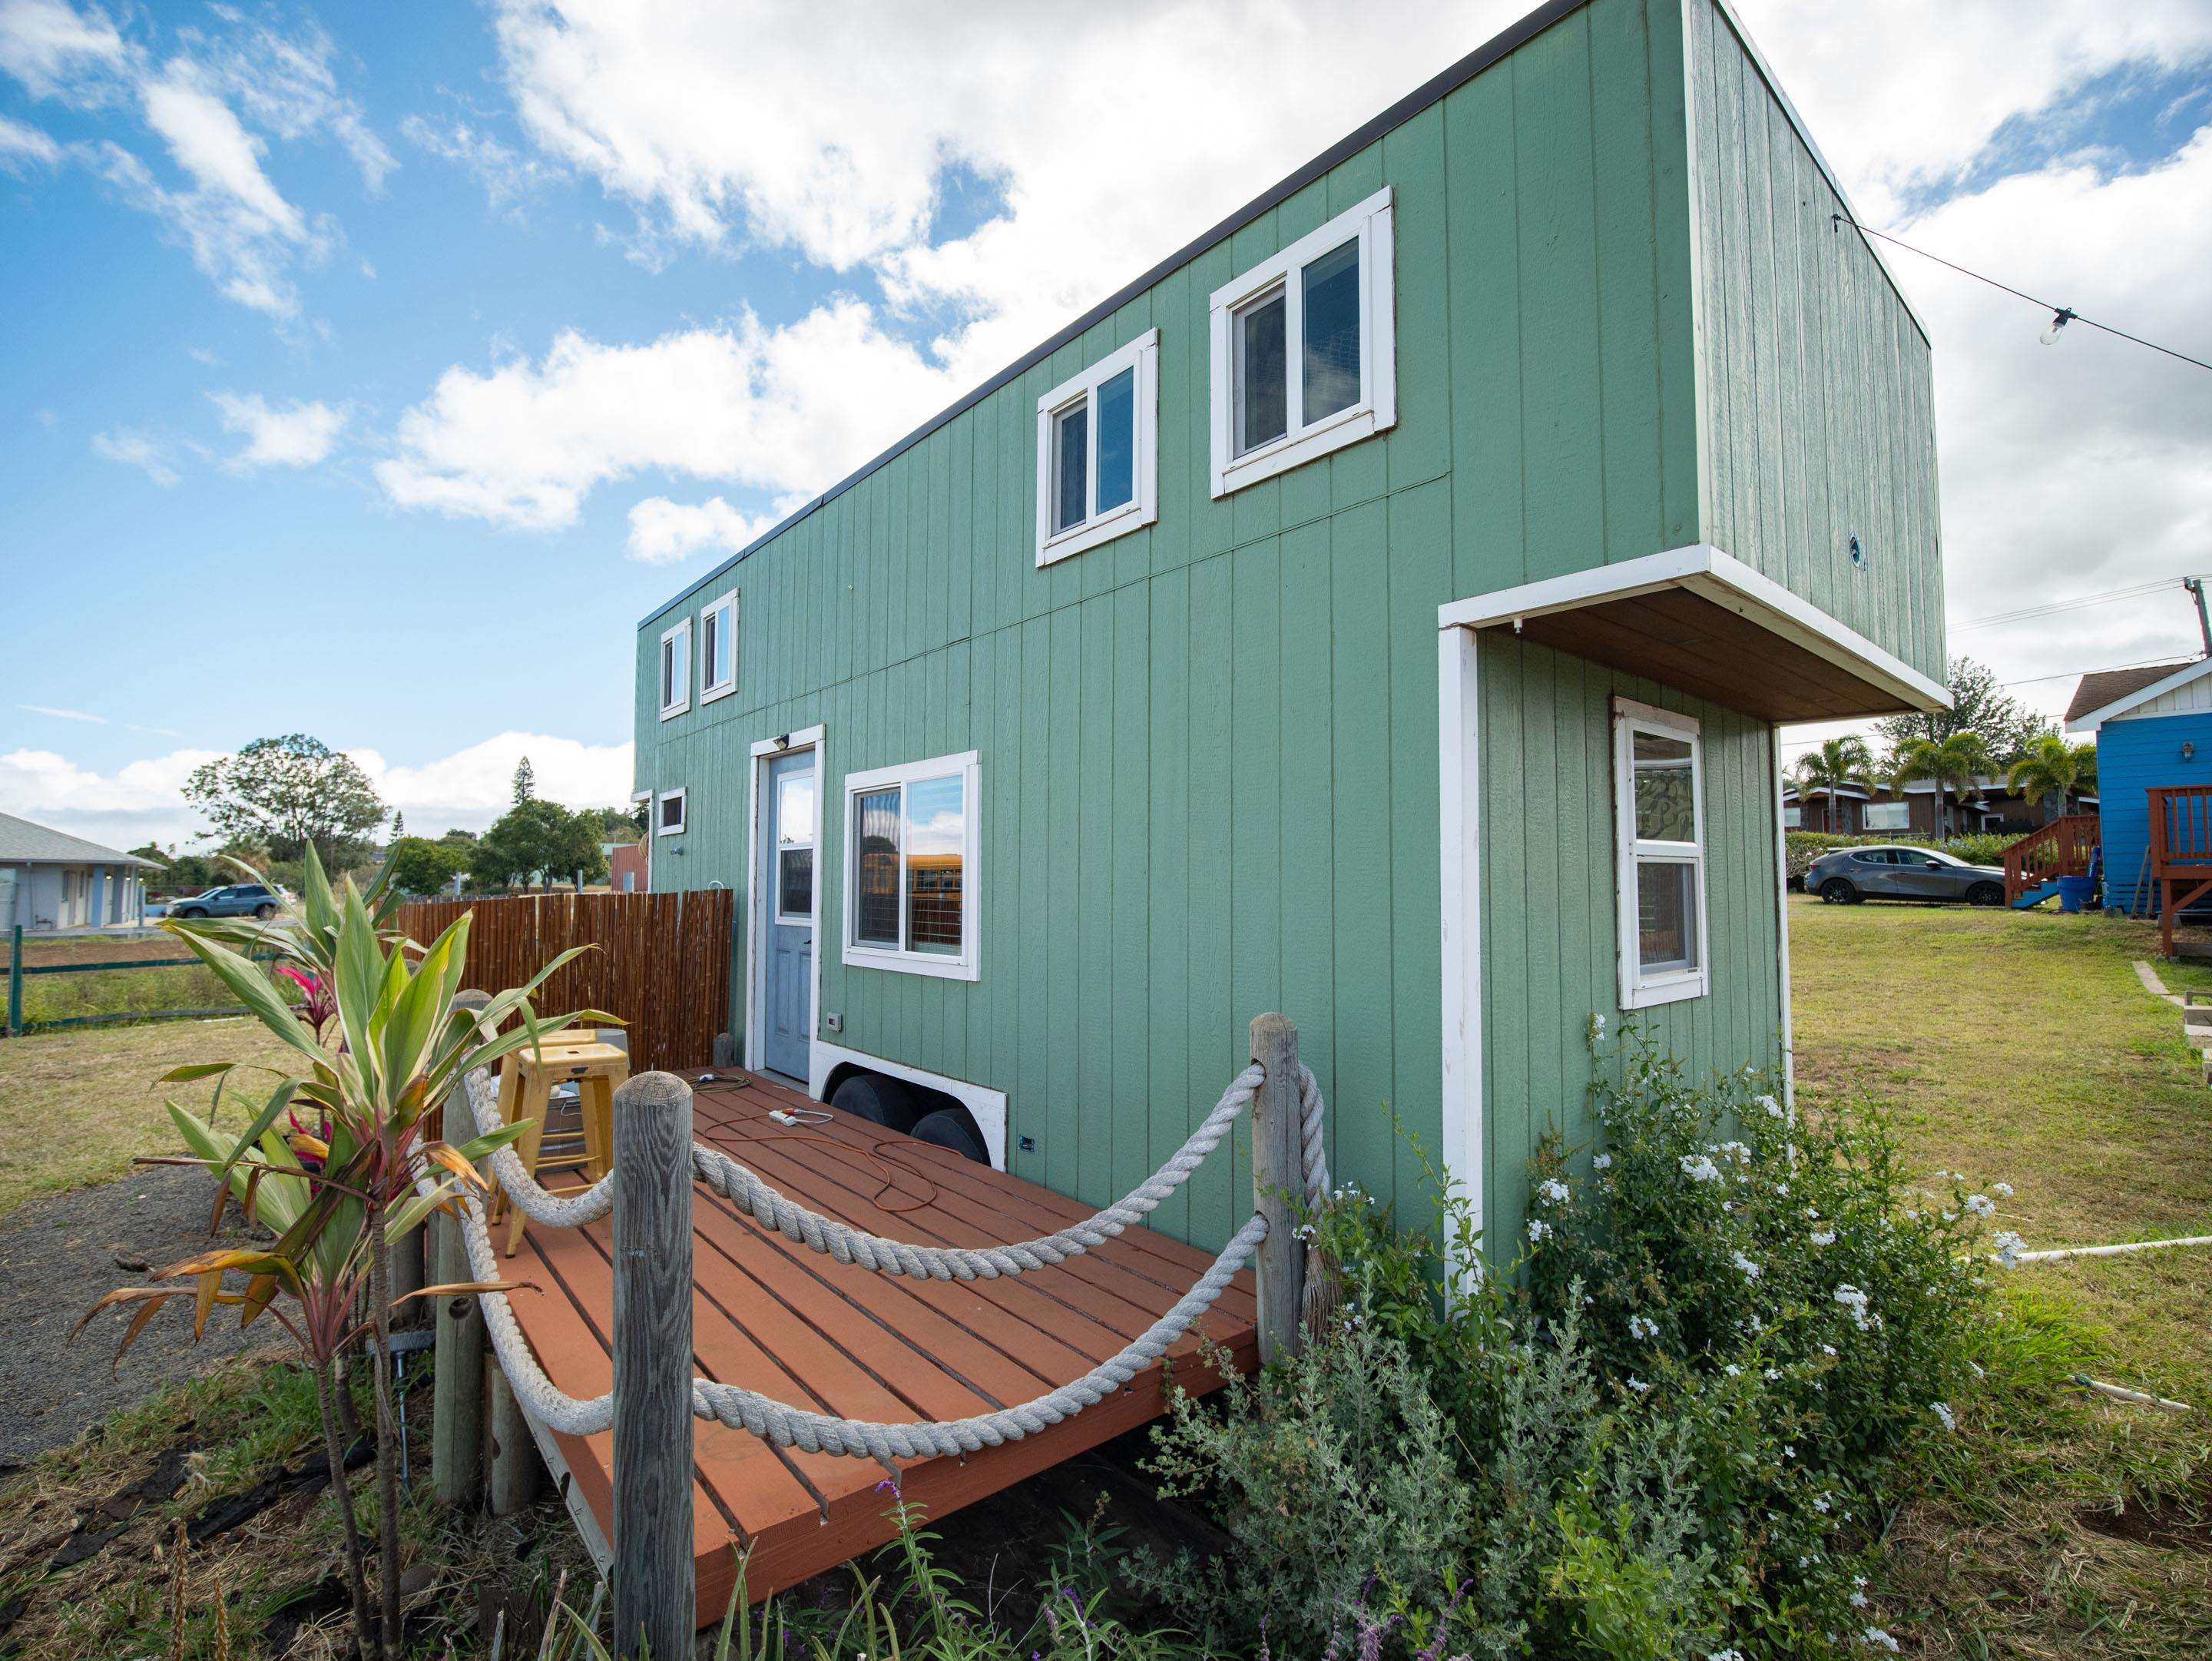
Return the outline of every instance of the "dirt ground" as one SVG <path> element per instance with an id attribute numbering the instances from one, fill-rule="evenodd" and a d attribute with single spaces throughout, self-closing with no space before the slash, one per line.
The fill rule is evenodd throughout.
<path id="1" fill-rule="evenodd" d="M 149 1167 L 114 1183 L 27 1203 L 0 1220 L 0 1473 L 20 1464 L 39 1451 L 67 1442 L 119 1409 L 146 1400 L 162 1387 L 247 1349 L 285 1348 L 282 1329 L 259 1324 L 241 1335 L 234 1311 L 217 1311 L 199 1345 L 191 1342 L 189 1305 L 173 1305 L 156 1316 L 117 1368 L 112 1361 L 125 1317 L 105 1314 L 71 1343 L 69 1334 L 86 1309 L 113 1287 L 149 1281 L 147 1271 L 204 1248 L 213 1193 L 212 1177 L 199 1169 Z M 222 1238 L 243 1240 L 243 1226 L 234 1208 L 227 1216 Z"/>

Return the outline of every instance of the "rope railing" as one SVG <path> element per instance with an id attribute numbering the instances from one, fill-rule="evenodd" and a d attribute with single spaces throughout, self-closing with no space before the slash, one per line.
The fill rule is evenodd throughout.
<path id="1" fill-rule="evenodd" d="M 1266 1217 L 1256 1214 L 1239 1229 L 1199 1280 L 1143 1333 L 1082 1376 L 1027 1402 L 956 1421 L 895 1422 L 839 1418 L 793 1407 L 739 1385 L 693 1376 L 690 1412 L 789 1449 L 878 1459 L 963 1455 L 1036 1434 L 1114 1394 L 1171 1348 L 1214 1302 L 1270 1232 Z M 694 1141 L 690 1150 L 694 1177 L 765 1226 L 835 1260 L 880 1273 L 944 1281 L 999 1278 L 1066 1262 L 1115 1238 L 1155 1211 L 1220 1143 L 1265 1083 L 1266 1072 L 1256 1062 L 1234 1077 L 1212 1110 L 1152 1177 L 1115 1203 L 1048 1236 L 1011 1244 L 957 1248 L 926 1245 L 871 1233 L 798 1205 L 723 1151 Z M 565 1434 L 590 1435 L 609 1429 L 614 1421 L 614 1393 L 574 1397 L 554 1384 L 532 1350 L 504 1292 L 479 1295 L 487 1335 L 516 1397 L 538 1421 Z M 502 1147 L 488 1161 L 499 1189 L 531 1220 L 548 1226 L 581 1227 L 607 1216 L 613 1207 L 613 1173 L 580 1190 L 556 1194 L 538 1183 L 511 1147 Z M 1296 1065 L 1302 1189 L 1308 1203 L 1318 1203 L 1328 1193 L 1320 1086 L 1310 1068 Z M 481 1282 L 501 1278 L 484 1200 L 471 1191 L 460 1196 L 460 1235 L 471 1274 Z M 481 1134 L 502 1128 L 496 1092 L 481 1068 L 465 1080 L 468 1107 Z"/>

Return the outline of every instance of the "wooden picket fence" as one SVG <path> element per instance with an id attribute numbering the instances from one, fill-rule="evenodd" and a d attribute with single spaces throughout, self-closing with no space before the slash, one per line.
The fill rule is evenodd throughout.
<path id="1" fill-rule="evenodd" d="M 543 1014 L 592 1007 L 619 1016 L 629 1031 L 633 1071 L 702 1067 L 713 1063 L 714 1036 L 727 1030 L 733 910 L 732 890 L 720 888 L 682 893 L 560 893 L 468 901 L 452 900 L 411 902 L 400 909 L 395 923 L 412 939 L 427 943 L 465 912 L 473 912 L 466 980 L 471 986 L 493 992 L 521 984 L 559 952 L 572 946 L 592 946 L 550 979 L 532 1001 Z"/>

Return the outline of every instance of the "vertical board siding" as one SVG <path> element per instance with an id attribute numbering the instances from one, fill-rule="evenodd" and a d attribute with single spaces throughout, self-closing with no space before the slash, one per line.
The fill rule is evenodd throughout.
<path id="1" fill-rule="evenodd" d="M 2195 711 L 2142 718 L 2132 716 L 2101 722 L 2096 732 L 2101 844 L 2107 896 L 2131 904 L 2140 894 L 2142 904 L 2154 910 L 2160 902 L 2156 889 L 2148 882 L 2148 788 L 2212 783 L 2212 712 Z M 2181 754 L 2185 742 L 2194 746 L 2190 757 Z"/>
<path id="2" fill-rule="evenodd" d="M 1710 491 L 1705 538 L 1802 596 L 1931 678 L 1943 677 L 1944 640 L 1929 348 L 1867 241 L 1831 215 L 1850 216 L 1752 56 L 1714 0 L 1686 0 L 1686 51 L 1701 345 L 1706 383 L 1704 444 Z M 1866 557 L 1855 566 L 1847 548 L 1856 534 Z"/>
<path id="3" fill-rule="evenodd" d="M 1724 250 L 1692 224 L 1688 94 L 1689 55 L 1677 0 L 1596 0 L 1215 245 L 639 630 L 638 782 L 690 788 L 690 831 L 654 843 L 657 888 L 744 887 L 750 744 L 817 722 L 824 725 L 821 1010 L 842 1015 L 841 1044 L 1006 1092 L 1008 1168 L 1085 1202 L 1106 1202 L 1157 1166 L 1247 1060 L 1249 1018 L 1282 1008 L 1328 1095 L 1334 1171 L 1419 1217 L 1421 1162 L 1401 1128 L 1437 1153 L 1441 1130 L 1437 608 L 1451 599 L 1698 540 L 1702 447 L 1720 449 L 1699 411 L 1692 283 Z M 1681 709 L 1667 690 L 1511 642 L 1484 649 L 1484 893 L 1491 1215 L 1517 1220 L 1525 1160 L 1547 1125 L 1580 1126 L 1591 1074 L 1583 1034 L 1593 1012 L 1616 1017 L 1608 698 L 1617 691 Z M 1387 183 L 1394 191 L 1399 423 L 1392 431 L 1217 501 L 1211 496 L 1208 298 L 1213 289 Z M 981 977 L 971 984 L 842 965 L 846 775 L 973 748 L 981 752 Z M 1772 1059 L 1778 1024 L 1768 734 L 1756 721 L 1692 704 L 1706 720 L 1717 837 L 1711 873 L 1716 995 L 1660 1013 L 1654 1030 L 1701 1068 Z M 1037 397 L 1150 327 L 1160 331 L 1157 525 L 1039 571 L 1034 565 Z M 743 592 L 739 694 L 660 723 L 653 689 L 663 621 L 734 585 Z M 1240 1136 L 1158 1215 L 1168 1232 L 1217 1245 L 1249 1210 L 1249 1157 Z M 1747 431 L 1717 465 L 1759 465 L 1752 405 L 1712 405 Z M 1752 334 L 1747 259 L 1723 283 L 1743 321 L 1717 329 Z M 1787 490 L 1745 484 L 1748 502 L 1820 517 Z M 1796 586 L 1818 565 L 1777 551 L 1766 564 Z M 1778 389 L 1768 423 L 1793 444 L 1790 396 Z"/>

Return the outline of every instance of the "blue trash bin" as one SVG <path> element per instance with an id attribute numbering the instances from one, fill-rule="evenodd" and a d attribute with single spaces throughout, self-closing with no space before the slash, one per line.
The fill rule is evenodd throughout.
<path id="1" fill-rule="evenodd" d="M 2093 896 L 2096 881 L 2092 876 L 2060 876 L 2056 879 L 2060 912 L 2067 914 L 2079 914 Z"/>

